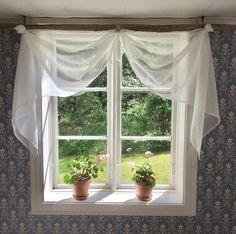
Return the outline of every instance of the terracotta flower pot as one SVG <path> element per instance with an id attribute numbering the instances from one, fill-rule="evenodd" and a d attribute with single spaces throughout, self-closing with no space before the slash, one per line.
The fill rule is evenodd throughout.
<path id="1" fill-rule="evenodd" d="M 88 195 L 88 191 L 92 178 L 90 177 L 89 179 L 81 181 L 78 181 L 73 184 L 73 195 L 76 200 L 83 200 L 87 199 Z"/>
<path id="2" fill-rule="evenodd" d="M 136 194 L 139 200 L 143 201 L 147 201 L 151 200 L 152 196 L 152 188 L 146 185 L 144 184 L 146 183 L 141 182 L 137 184 L 136 185 L 136 190 L 137 194 Z"/>

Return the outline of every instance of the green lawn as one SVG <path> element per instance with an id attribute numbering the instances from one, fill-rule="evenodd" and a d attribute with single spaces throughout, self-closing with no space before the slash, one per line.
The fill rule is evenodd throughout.
<path id="1" fill-rule="evenodd" d="M 154 172 L 156 175 L 158 185 L 159 184 L 169 184 L 170 182 L 170 153 L 168 152 L 165 152 L 158 154 L 151 157 L 149 159 L 150 162 L 153 167 Z M 144 154 L 131 154 L 133 155 L 124 154 L 122 160 L 122 183 L 132 183 L 131 179 L 132 175 L 132 173 L 131 169 L 128 165 L 129 162 L 133 163 L 136 165 L 140 165 L 146 161 L 148 160 L 144 156 Z"/>
<path id="2" fill-rule="evenodd" d="M 157 183 L 160 184 L 170 184 L 170 153 L 168 152 L 164 152 L 155 155 L 149 158 L 149 162 L 150 161 L 152 165 L 157 178 Z M 121 165 L 122 171 L 122 183 L 133 183 L 131 180 L 132 174 L 131 169 L 132 168 L 128 165 L 132 163 L 132 164 L 139 165 L 148 160 L 144 156 L 144 154 L 123 154 L 122 159 Z M 70 157 L 65 157 L 60 159 L 59 160 L 59 177 L 60 181 L 63 181 L 63 177 L 66 172 L 66 165 L 67 163 L 70 159 Z M 105 160 L 102 165 L 102 166 L 104 170 L 103 172 L 99 172 L 99 174 L 98 178 L 94 179 L 93 178 L 93 182 L 105 183 L 107 180 L 107 163 Z"/>

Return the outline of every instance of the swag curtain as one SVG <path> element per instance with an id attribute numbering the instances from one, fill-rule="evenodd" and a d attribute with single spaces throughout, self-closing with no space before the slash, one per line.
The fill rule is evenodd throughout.
<path id="1" fill-rule="evenodd" d="M 158 95 L 171 100 L 188 104 L 193 113 L 192 117 L 190 135 L 190 141 L 200 156 L 202 138 L 216 126 L 220 123 L 218 107 L 218 102 L 216 89 L 214 69 L 208 32 L 212 30 L 211 25 L 206 25 L 205 29 L 196 30 L 188 32 L 151 33 L 123 30 L 121 33 L 121 40 L 129 61 L 133 70 L 142 83 L 153 92 Z"/>
<path id="2" fill-rule="evenodd" d="M 118 33 L 114 30 L 95 32 L 60 31 L 44 30 L 25 30 L 23 26 L 18 26 L 17 29 L 22 35 L 16 75 L 13 105 L 13 114 L 12 118 L 14 131 L 19 140 L 25 144 L 31 150 L 39 151 L 40 123 L 45 122 L 40 113 L 40 101 L 43 97 L 79 95 L 104 69 L 111 57 L 115 42 L 119 36 L 133 70 L 142 83 L 153 92 L 163 97 L 179 102 L 183 102 L 189 105 L 193 111 L 190 134 L 190 139 L 199 156 L 203 136 L 216 126 L 220 122 L 213 64 L 208 33 L 209 27 L 188 32 L 152 33 L 154 32 L 137 32 L 126 30 L 122 30 Z"/>
<path id="3" fill-rule="evenodd" d="M 16 136 L 31 150 L 38 151 L 39 145 L 39 141 L 43 139 L 41 130 L 43 127 L 40 123 L 46 123 L 45 119 L 41 119 L 41 106 L 40 101 L 43 97 L 56 96 L 64 97 L 74 95 L 78 95 L 82 93 L 84 88 L 88 86 L 104 69 L 112 53 L 112 48 L 115 35 L 115 31 L 87 32 L 63 31 L 52 31 L 48 30 L 44 31 L 37 30 L 25 31 L 23 26 L 18 26 L 16 29 L 22 33 L 21 43 L 20 48 L 17 66 L 16 75 L 13 104 L 13 128 Z"/>

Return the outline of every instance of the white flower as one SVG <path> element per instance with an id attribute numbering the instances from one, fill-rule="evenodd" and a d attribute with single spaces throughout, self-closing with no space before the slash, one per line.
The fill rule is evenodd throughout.
<path id="1" fill-rule="evenodd" d="M 132 162 L 129 162 L 127 163 L 129 167 L 134 167 L 136 165 Z"/>
<path id="2" fill-rule="evenodd" d="M 154 155 L 151 151 L 146 151 L 145 154 L 146 157 L 150 157 Z"/>
<path id="3" fill-rule="evenodd" d="M 126 149 L 127 154 L 128 153 L 131 153 L 133 149 L 130 147 Z"/>

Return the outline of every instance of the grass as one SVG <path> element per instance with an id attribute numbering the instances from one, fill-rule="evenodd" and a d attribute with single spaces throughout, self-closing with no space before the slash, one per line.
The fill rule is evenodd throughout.
<path id="1" fill-rule="evenodd" d="M 159 184 L 170 184 L 170 153 L 168 152 L 164 152 L 151 156 L 149 159 L 153 167 L 153 169 L 156 175 L 158 185 Z M 136 164 L 134 165 L 139 165 L 148 160 L 144 156 L 144 154 L 138 154 L 132 153 L 134 154 L 123 154 L 122 157 L 121 167 L 122 171 L 121 176 L 122 183 L 134 183 L 131 181 L 132 173 L 131 168 L 128 163 Z M 64 157 L 59 159 L 59 179 L 62 183 L 63 181 L 63 177 L 66 172 L 66 165 L 70 159 L 70 157 Z M 105 160 L 102 165 L 100 166 L 102 166 L 104 170 L 103 172 L 99 172 L 99 174 L 98 178 L 94 179 L 93 180 L 94 183 L 105 183 L 107 180 L 107 163 Z"/>
<path id="2" fill-rule="evenodd" d="M 164 153 L 157 154 L 149 158 L 149 160 L 153 168 L 154 173 L 156 174 L 157 182 L 159 184 L 170 184 L 170 156 L 169 152 L 162 152 Z M 132 173 L 131 169 L 128 165 L 129 162 L 133 163 L 136 165 L 140 165 L 147 161 L 147 157 L 146 159 L 143 154 L 135 154 L 129 155 L 125 154 L 127 155 L 123 155 L 122 162 L 122 183 L 132 183 L 131 179 L 132 175 Z"/>

